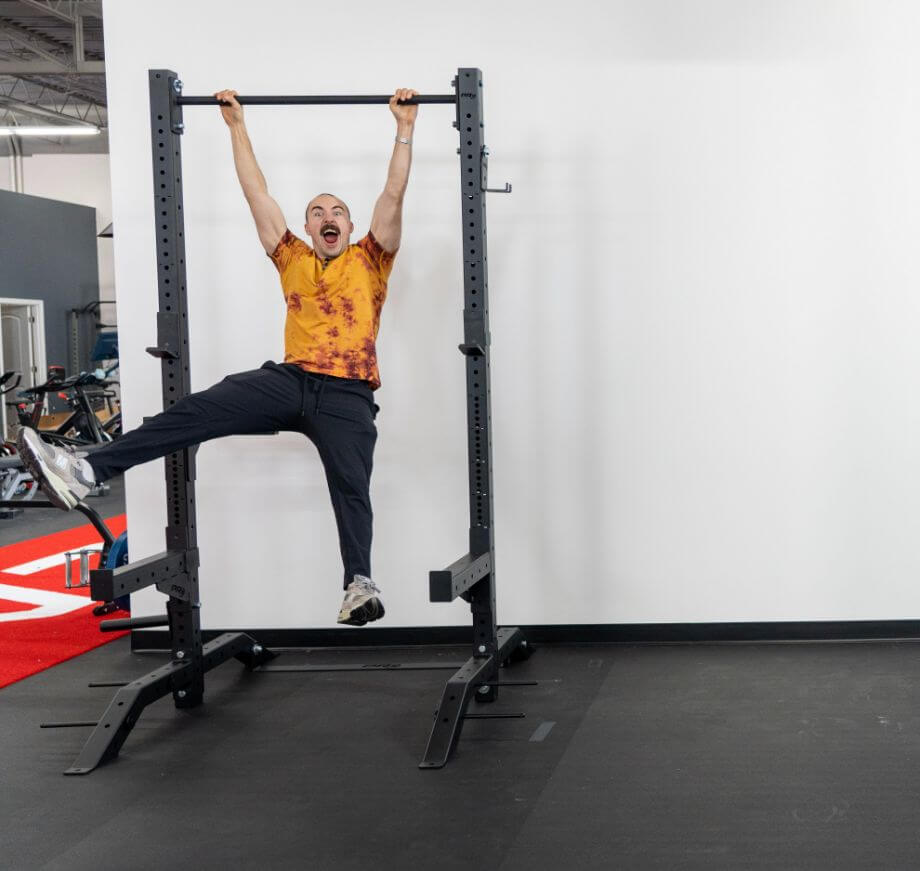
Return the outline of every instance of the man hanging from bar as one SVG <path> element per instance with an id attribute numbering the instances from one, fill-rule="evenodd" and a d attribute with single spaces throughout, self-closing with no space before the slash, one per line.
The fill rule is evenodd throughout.
<path id="1" fill-rule="evenodd" d="M 345 596 L 337 622 L 359 626 L 385 615 L 379 587 L 371 579 L 372 512 L 369 489 L 376 438 L 374 391 L 380 386 L 375 344 L 389 276 L 401 236 L 402 207 L 410 170 L 412 136 L 419 106 L 399 103 L 417 95 L 413 89 L 398 89 L 388 103 L 396 122 L 396 138 L 384 189 L 376 203 L 368 234 L 354 244 L 349 243 L 354 228 L 347 205 L 333 194 L 320 193 L 307 205 L 305 230 L 313 247 L 291 233 L 276 201 L 269 194 L 249 139 L 242 109 L 231 89 L 214 94 L 229 130 L 237 174 L 264 249 L 277 268 L 287 308 L 284 363 L 267 362 L 257 370 L 231 375 L 207 390 L 189 395 L 118 440 L 86 456 L 46 444 L 33 429 L 21 429 L 18 440 L 22 460 L 54 505 L 70 510 L 97 484 L 140 464 L 220 436 L 299 431 L 315 444 L 324 467 L 337 526 L 344 569 Z"/>

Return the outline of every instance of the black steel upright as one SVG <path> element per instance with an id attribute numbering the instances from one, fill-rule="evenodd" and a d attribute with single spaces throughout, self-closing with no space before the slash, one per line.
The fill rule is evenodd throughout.
<path id="1" fill-rule="evenodd" d="M 201 639 L 195 492 L 195 447 L 165 457 L 167 510 L 166 551 L 160 554 L 116 569 L 91 571 L 91 589 L 94 600 L 110 601 L 153 584 L 168 596 L 167 615 L 172 647 L 172 662 L 120 689 L 67 774 L 87 774 L 104 761 L 115 757 L 146 705 L 172 692 L 176 708 L 191 708 L 203 702 L 205 672 L 234 656 L 251 669 L 274 656 L 245 633 L 225 633 L 204 646 Z M 191 392 L 181 162 L 182 109 L 178 102 L 182 86 L 176 74 L 167 70 L 153 70 L 149 72 L 154 206 L 156 233 L 159 300 L 157 346 L 146 350 L 161 360 L 163 406 L 165 410 Z M 129 629 L 132 621 L 122 621 L 124 627 Z"/>
<path id="2" fill-rule="evenodd" d="M 498 697 L 497 671 L 506 660 L 527 656 L 529 651 L 521 630 L 497 628 L 493 512 L 490 364 L 486 207 L 488 152 L 484 137 L 483 86 L 481 70 L 461 67 L 454 82 L 457 95 L 457 116 L 455 124 L 459 132 L 460 178 L 464 304 L 464 342 L 459 346 L 466 360 L 467 415 L 470 527 L 469 532 L 469 552 L 444 570 L 430 572 L 430 601 L 450 601 L 461 596 L 470 602 L 473 619 L 473 655 L 446 684 L 421 768 L 441 768 L 447 761 L 458 741 L 469 700 L 492 702 Z M 501 192 L 511 192 L 508 184 Z"/>

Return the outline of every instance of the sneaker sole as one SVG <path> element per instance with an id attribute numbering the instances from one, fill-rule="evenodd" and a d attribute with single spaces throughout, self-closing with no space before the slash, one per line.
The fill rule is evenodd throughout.
<path id="1" fill-rule="evenodd" d="M 52 504 L 64 510 L 71 510 L 79 501 L 74 498 L 66 484 L 57 474 L 44 463 L 41 456 L 36 455 L 21 433 L 17 438 L 17 447 L 23 464 Z"/>
<path id="2" fill-rule="evenodd" d="M 380 619 L 385 615 L 385 609 L 381 600 L 375 597 L 370 599 L 348 612 L 341 611 L 337 622 L 340 624 L 358 626 L 362 626 L 366 624 Z"/>

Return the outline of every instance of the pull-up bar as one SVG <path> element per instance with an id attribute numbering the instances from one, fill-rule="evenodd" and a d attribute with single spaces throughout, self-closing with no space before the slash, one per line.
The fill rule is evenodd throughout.
<path id="1" fill-rule="evenodd" d="M 366 95 L 322 96 L 286 95 L 282 96 L 236 96 L 238 103 L 242 105 L 310 105 L 374 104 L 388 104 L 393 95 Z M 435 104 L 456 104 L 458 98 L 453 94 L 446 95 L 419 95 L 411 99 L 398 101 L 400 105 Z M 214 96 L 180 96 L 176 101 L 181 106 L 214 106 L 217 102 Z"/>

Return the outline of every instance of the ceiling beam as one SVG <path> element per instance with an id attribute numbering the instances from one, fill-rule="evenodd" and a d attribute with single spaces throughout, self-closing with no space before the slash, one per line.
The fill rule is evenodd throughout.
<path id="1" fill-rule="evenodd" d="M 78 16 L 75 26 L 74 46 L 72 47 L 36 33 L 11 21 L 0 19 L 0 38 L 5 39 L 14 44 L 41 57 L 46 64 L 53 65 L 54 69 L 48 68 L 42 71 L 56 73 L 104 73 L 104 60 L 86 60 L 83 55 L 82 19 Z M 8 57 L 8 53 L 3 54 Z"/>
<path id="2" fill-rule="evenodd" d="M 20 2 L 31 9 L 35 9 L 72 25 L 73 29 L 73 62 L 78 71 L 85 60 L 83 18 L 86 13 L 87 4 L 81 4 L 72 0 L 20 0 Z"/>
<path id="3" fill-rule="evenodd" d="M 85 61 L 81 64 L 77 64 L 75 68 L 61 68 L 60 64 L 43 61 L 9 60 L 0 62 L 0 75 L 45 75 L 49 74 L 74 76 L 87 74 L 94 75 L 105 75 L 105 61 Z M 11 55 L 0 52 L 0 57 L 11 58 Z"/>
<path id="4" fill-rule="evenodd" d="M 70 23 L 75 23 L 79 16 L 89 16 L 102 18 L 102 9 L 100 0 L 17 0 L 21 6 L 25 6 Z"/>
<path id="5" fill-rule="evenodd" d="M 73 50 L 74 62 L 78 68 L 81 63 L 85 62 L 83 21 L 83 17 L 78 13 L 74 18 L 73 22 L 74 44 Z"/>
<path id="6" fill-rule="evenodd" d="M 99 126 L 77 117 L 46 109 L 0 95 L 0 105 L 8 108 L 18 113 L 23 113 L 37 117 L 54 119 L 58 121 L 68 121 L 72 125 Z"/>
<path id="7" fill-rule="evenodd" d="M 107 114 L 105 106 L 88 95 L 63 90 L 56 86 L 22 79 L 0 80 L 0 102 L 19 111 L 25 112 L 31 107 L 44 117 L 50 117 L 103 127 L 107 125 Z"/>
<path id="8" fill-rule="evenodd" d="M 101 16 L 101 2 L 95 0 L 0 0 L 0 111 L 7 115 L 21 115 L 28 124 L 28 118 L 54 119 L 65 122 L 105 127 L 107 122 L 104 87 L 105 64 L 99 52 L 92 52 L 90 61 L 84 55 L 84 16 Z M 60 34 L 62 21 L 71 25 L 72 42 Z M 85 74 L 93 77 L 80 79 Z"/>
<path id="9" fill-rule="evenodd" d="M 92 103 L 102 108 L 106 107 L 105 93 L 85 86 L 98 84 L 100 80 L 96 78 L 88 80 L 69 76 L 66 82 L 50 81 L 42 77 L 23 76 L 16 79 L 0 79 L 0 93 L 38 105 L 49 103 L 56 104 L 61 97 L 80 103 Z M 20 85 L 16 93 L 16 83 Z M 39 89 L 37 95 L 35 89 Z"/>
<path id="10" fill-rule="evenodd" d="M 38 55 L 52 64 L 57 64 L 59 68 L 68 69 L 73 68 L 66 58 L 61 58 L 60 47 L 39 36 L 32 33 L 27 28 L 22 28 L 11 22 L 1 22 L 0 27 L 0 37 L 5 39 Z M 52 46 L 58 49 L 58 53 L 49 50 Z"/>

